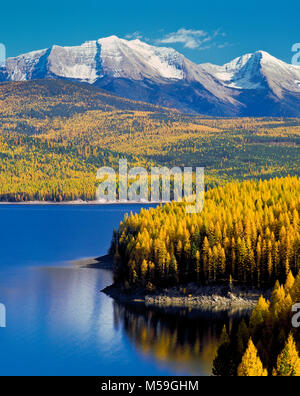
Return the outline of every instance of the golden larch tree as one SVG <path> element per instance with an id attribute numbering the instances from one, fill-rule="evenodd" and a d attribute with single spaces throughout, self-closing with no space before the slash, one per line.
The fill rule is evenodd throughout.
<path id="1" fill-rule="evenodd" d="M 261 361 L 257 353 L 257 350 L 250 337 L 248 344 L 248 346 L 244 354 L 241 362 L 239 366 L 238 365 L 238 370 L 237 372 L 238 376 L 267 376 L 268 374 L 266 369 L 264 369 Z"/>
<path id="2" fill-rule="evenodd" d="M 295 342 L 291 333 L 290 333 L 287 341 L 284 348 L 277 358 L 277 363 L 276 368 L 273 369 L 273 376 L 300 376 L 300 361 Z"/>

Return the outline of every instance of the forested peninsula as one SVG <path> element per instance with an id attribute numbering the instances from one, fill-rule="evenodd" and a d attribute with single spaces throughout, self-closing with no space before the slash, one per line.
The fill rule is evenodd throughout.
<path id="1" fill-rule="evenodd" d="M 267 181 L 250 181 L 229 183 L 223 187 L 213 188 L 205 193 L 205 209 L 200 214 L 185 214 L 185 203 L 172 203 L 161 206 L 155 209 L 141 210 L 140 214 L 131 214 L 125 217 L 118 230 L 114 232 L 111 249 L 115 261 L 114 270 L 115 282 L 128 290 L 142 288 L 151 293 L 158 289 L 174 287 L 183 287 L 191 283 L 200 285 L 225 284 L 229 286 L 242 285 L 248 288 L 265 288 L 272 287 L 277 279 L 284 283 L 288 273 L 298 274 L 300 264 L 300 240 L 299 225 L 300 197 L 300 179 L 296 177 L 276 178 Z"/>

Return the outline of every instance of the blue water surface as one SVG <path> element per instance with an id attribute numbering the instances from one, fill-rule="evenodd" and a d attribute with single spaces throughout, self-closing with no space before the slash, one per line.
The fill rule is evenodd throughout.
<path id="1" fill-rule="evenodd" d="M 113 228 L 118 226 L 127 211 L 140 211 L 141 205 L 115 205 L 93 206 L 63 205 L 0 205 L 0 302 L 5 304 L 7 313 L 7 328 L 0 328 L 0 375 L 146 375 L 173 374 L 172 370 L 142 355 L 131 343 L 120 325 L 115 324 L 113 300 L 99 291 L 110 284 L 112 279 L 111 271 L 103 270 L 77 268 L 67 261 L 88 257 L 96 257 L 105 254 L 109 247 Z"/>
<path id="2" fill-rule="evenodd" d="M 126 212 L 140 212 L 142 205 L 0 205 L 0 302 L 6 306 L 6 328 L 0 328 L 0 375 L 191 375 L 211 375 L 213 361 L 224 323 L 229 329 L 240 320 L 240 312 L 201 312 L 184 308 L 178 310 L 149 307 L 142 305 L 127 306 L 116 302 L 100 291 L 112 283 L 112 274 L 109 270 L 77 267 L 74 260 L 101 256 L 107 253 L 114 227 L 118 227 Z"/>

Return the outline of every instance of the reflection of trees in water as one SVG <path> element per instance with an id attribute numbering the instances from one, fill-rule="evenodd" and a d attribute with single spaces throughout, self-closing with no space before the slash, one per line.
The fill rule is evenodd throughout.
<path id="1" fill-rule="evenodd" d="M 218 345 L 220 335 L 224 324 L 230 329 L 240 322 L 241 317 L 247 316 L 247 312 L 241 312 L 237 311 L 233 312 L 223 311 L 216 312 L 191 310 L 184 308 L 175 309 L 169 308 L 151 308 L 140 305 L 136 306 L 130 305 L 121 305 L 115 302 L 114 305 L 114 318 L 116 327 L 122 326 L 131 341 L 143 355 L 154 359 L 159 362 L 169 366 L 177 372 L 199 375 L 211 375 L 212 364 Z"/>

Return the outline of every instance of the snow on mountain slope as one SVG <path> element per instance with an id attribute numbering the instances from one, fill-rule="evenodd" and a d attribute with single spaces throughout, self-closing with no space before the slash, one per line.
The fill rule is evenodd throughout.
<path id="1" fill-rule="evenodd" d="M 183 61 L 183 56 L 171 48 L 162 48 L 151 46 L 138 40 L 129 41 L 113 36 L 98 40 L 98 42 L 101 46 L 101 57 L 105 71 L 109 73 L 111 71 L 114 77 L 132 78 L 138 80 L 146 77 L 150 78 L 183 79 L 182 65 Z"/>
<path id="2" fill-rule="evenodd" d="M 115 78 L 129 78 L 137 80 L 147 78 L 183 79 L 182 62 L 183 56 L 170 48 L 161 48 L 151 46 L 138 40 L 129 41 L 112 36 L 94 41 L 89 41 L 79 46 L 69 47 L 54 46 L 50 49 L 33 52 L 13 58 L 8 59 L 7 64 L 7 72 L 10 80 L 21 80 L 30 79 L 33 72 L 43 56 L 47 54 L 46 70 L 39 70 L 46 76 L 55 76 L 76 79 L 91 83 L 94 83 L 96 79 L 108 75 Z"/>
<path id="3" fill-rule="evenodd" d="M 202 65 L 208 72 L 212 74 L 226 86 L 232 88 L 243 90 L 244 89 L 266 89 L 267 85 L 279 96 L 282 95 L 283 91 L 300 92 L 297 82 L 300 77 L 300 67 L 287 64 L 284 62 L 263 51 L 257 51 L 256 53 L 244 55 L 222 66 L 218 66 L 210 64 L 206 64 Z"/>
<path id="4" fill-rule="evenodd" d="M 49 53 L 47 65 L 47 75 L 51 74 L 60 77 L 75 79 L 93 84 L 98 77 L 97 70 L 97 54 L 99 50 L 96 41 L 92 42 L 87 42 L 80 46 L 74 47 L 67 47 L 53 46 Z"/>
<path id="5" fill-rule="evenodd" d="M 224 85 L 230 86 L 238 89 L 242 89 L 253 85 L 248 82 L 244 81 L 237 82 L 237 76 L 245 66 L 251 58 L 253 54 L 248 54 L 237 58 L 230 62 L 222 66 L 219 66 L 208 63 L 200 65 L 208 72 L 215 76 L 218 80 L 222 81 Z"/>
<path id="6" fill-rule="evenodd" d="M 7 60 L 6 68 L 0 69 L 0 81 L 18 81 L 51 78 L 69 79 L 92 84 L 131 99 L 143 100 L 155 104 L 174 107 L 184 111 L 215 115 L 251 115 L 260 114 L 265 105 L 266 115 L 281 114 L 294 116 L 300 114 L 300 67 L 289 65 L 263 51 L 244 55 L 222 66 L 213 65 L 208 63 L 200 65 L 195 64 L 173 49 L 153 46 L 138 40 L 127 40 L 112 36 L 71 47 L 54 46 L 48 49 L 36 51 Z"/>
<path id="7" fill-rule="evenodd" d="M 17 81 L 24 81 L 32 79 L 32 73 L 42 57 L 46 54 L 47 50 L 45 49 L 39 51 L 35 51 L 19 56 L 15 58 L 8 58 L 6 62 L 6 72 L 8 80 Z"/>
<path id="8" fill-rule="evenodd" d="M 154 103 L 157 90 L 168 85 L 168 88 L 172 86 L 168 93 L 159 92 L 158 104 L 178 106 L 177 102 L 180 101 L 180 91 L 185 91 L 186 101 L 191 102 L 204 102 L 209 106 L 213 106 L 223 101 L 226 106 L 236 106 L 235 99 L 220 82 L 203 68 L 195 64 L 173 49 L 169 48 L 152 46 L 139 40 L 130 41 L 113 36 L 94 41 L 86 42 L 80 46 L 68 47 L 54 46 L 48 49 L 9 59 L 7 63 L 7 69 L 0 79 L 18 81 L 45 78 L 60 78 L 76 80 L 96 85 L 132 99 L 144 99 Z M 185 109 L 185 105 L 179 106 Z M 191 104 L 187 104 L 188 109 Z"/>
<path id="9" fill-rule="evenodd" d="M 282 98 L 286 92 L 295 93 L 300 93 L 300 88 L 297 82 L 300 78 L 300 66 L 290 65 L 264 52 L 263 51 L 261 61 L 262 71 L 267 81 L 269 86 L 278 97 Z"/>

